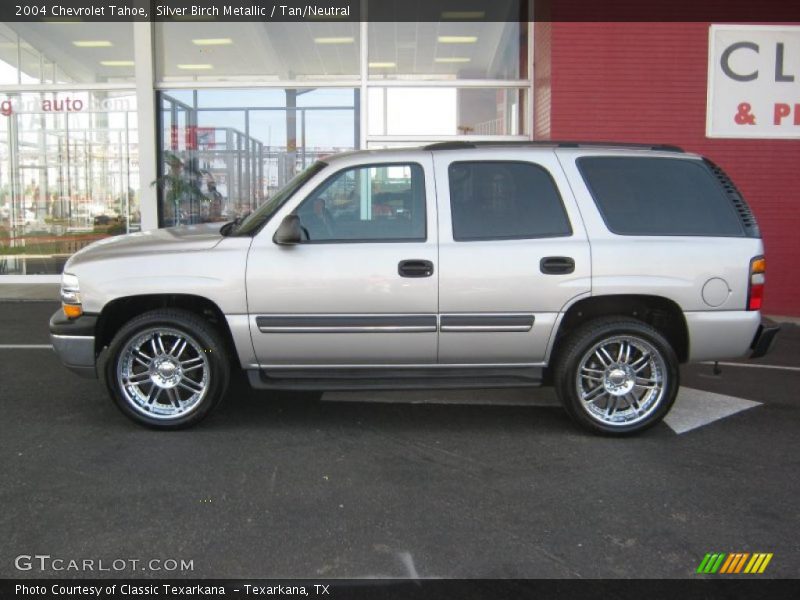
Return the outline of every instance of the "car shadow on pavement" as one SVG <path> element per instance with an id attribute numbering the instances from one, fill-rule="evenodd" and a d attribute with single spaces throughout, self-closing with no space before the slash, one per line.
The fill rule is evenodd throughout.
<path id="1" fill-rule="evenodd" d="M 228 393 L 215 413 L 199 425 L 199 429 L 241 431 L 278 426 L 282 429 L 312 430 L 368 428 L 390 433 L 425 431 L 488 433 L 501 431 L 507 434 L 536 434 L 550 436 L 572 435 L 592 439 L 600 439 L 577 428 L 558 404 L 552 391 L 540 389 L 409 392 L 378 392 L 336 393 L 334 400 L 328 400 L 330 393 L 251 390 L 244 377 L 237 377 L 232 380 Z M 665 426 L 659 425 L 644 435 L 673 435 Z M 419 401 L 422 396 L 428 396 L 429 401 Z"/>

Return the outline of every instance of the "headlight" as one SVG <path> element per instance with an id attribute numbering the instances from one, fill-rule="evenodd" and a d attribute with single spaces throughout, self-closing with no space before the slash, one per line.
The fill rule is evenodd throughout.
<path id="1" fill-rule="evenodd" d="M 62 275 L 60 296 L 61 294 L 62 308 L 65 315 L 69 318 L 76 318 L 82 315 L 82 305 L 78 278 L 74 275 L 66 273 Z"/>

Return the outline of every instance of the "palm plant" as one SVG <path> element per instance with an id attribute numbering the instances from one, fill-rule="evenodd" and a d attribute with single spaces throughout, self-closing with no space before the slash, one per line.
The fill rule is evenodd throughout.
<path id="1" fill-rule="evenodd" d="M 181 207 L 186 204 L 190 207 L 194 207 L 196 203 L 200 204 L 209 202 L 210 198 L 202 192 L 201 188 L 203 176 L 208 175 L 207 171 L 198 168 L 196 158 L 189 158 L 184 161 L 175 153 L 171 151 L 164 151 L 164 161 L 167 166 L 167 171 L 160 177 L 153 181 L 151 185 L 157 186 L 161 189 L 165 202 L 164 206 L 170 208 L 173 212 L 173 225 L 181 225 Z"/>

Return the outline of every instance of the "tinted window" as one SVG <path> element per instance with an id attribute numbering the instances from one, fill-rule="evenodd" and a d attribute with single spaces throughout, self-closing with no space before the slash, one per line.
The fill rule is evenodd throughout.
<path id="1" fill-rule="evenodd" d="M 386 164 L 345 169 L 328 179 L 303 202 L 296 212 L 311 242 L 362 241 L 395 241 L 426 240 L 426 230 L 424 174 L 422 167 L 416 164 Z"/>
<path id="2" fill-rule="evenodd" d="M 562 236 L 571 235 L 571 228 L 554 181 L 546 170 L 534 164 L 519 162 L 459 162 L 451 164 L 448 171 L 454 240 L 511 239 Z"/>
<path id="3" fill-rule="evenodd" d="M 588 157 L 577 160 L 579 167 L 609 229 L 614 233 L 626 235 L 684 235 L 739 236 L 744 234 L 733 206 L 710 171 L 700 161 L 649 157 Z"/>

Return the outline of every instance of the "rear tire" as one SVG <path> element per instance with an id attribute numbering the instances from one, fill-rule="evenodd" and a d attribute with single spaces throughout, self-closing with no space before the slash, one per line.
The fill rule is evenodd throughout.
<path id="1" fill-rule="evenodd" d="M 105 363 L 101 369 L 110 395 L 119 409 L 128 417 L 142 425 L 157 429 L 173 430 L 193 426 L 203 419 L 219 404 L 227 389 L 230 376 L 230 366 L 224 342 L 218 332 L 203 319 L 190 311 L 179 309 L 159 309 L 142 314 L 124 325 L 113 339 L 105 355 Z"/>
<path id="2" fill-rule="evenodd" d="M 570 417 L 582 427 L 595 433 L 618 436 L 636 434 L 649 428 L 662 420 L 674 403 L 679 386 L 679 362 L 672 347 L 662 334 L 652 327 L 638 320 L 621 318 L 604 318 L 589 321 L 570 334 L 559 351 L 554 372 L 554 382 L 559 399 Z"/>

